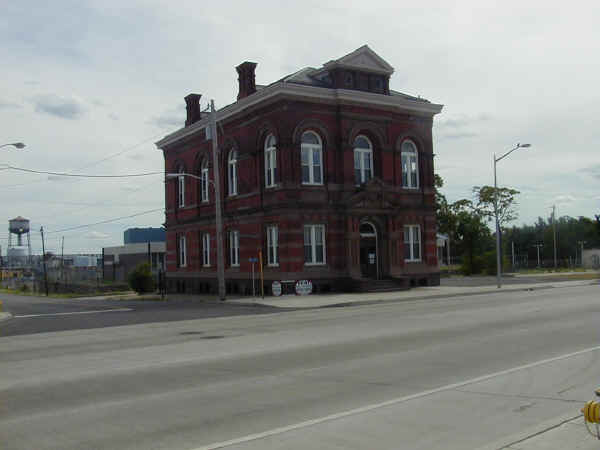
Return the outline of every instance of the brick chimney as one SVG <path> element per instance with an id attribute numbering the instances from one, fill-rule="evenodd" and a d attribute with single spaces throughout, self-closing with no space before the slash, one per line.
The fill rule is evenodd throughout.
<path id="1" fill-rule="evenodd" d="M 200 108 L 200 104 L 201 94 L 197 94 L 191 93 L 184 98 L 186 103 L 187 116 L 186 118 L 185 125 L 186 127 L 198 121 L 201 117 Z"/>
<path id="2" fill-rule="evenodd" d="M 250 62 L 246 61 L 236 67 L 237 73 L 238 71 L 239 90 L 237 98 L 239 100 L 248 96 L 256 92 L 255 75 L 255 70 L 257 63 Z"/>

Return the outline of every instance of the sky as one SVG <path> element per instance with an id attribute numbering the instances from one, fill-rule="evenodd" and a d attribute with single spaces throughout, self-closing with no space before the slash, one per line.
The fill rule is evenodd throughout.
<path id="1" fill-rule="evenodd" d="M 498 164 L 498 184 L 519 190 L 519 218 L 514 224 L 533 223 L 539 216 L 548 217 L 554 204 L 559 215 L 591 217 L 600 213 L 600 131 L 597 108 L 600 98 L 600 7 L 596 2 L 510 1 L 328 1 L 169 1 L 56 0 L 52 2 L 0 0 L 3 19 L 0 23 L 0 143 L 25 142 L 26 149 L 0 148 L 0 245 L 4 256 L 8 239 L 8 220 L 19 215 L 30 219 L 33 253 L 41 253 L 40 227 L 44 227 L 47 251 L 60 252 L 64 236 L 64 253 L 100 253 L 103 246 L 122 245 L 125 228 L 159 226 L 164 222 L 164 186 L 161 174 L 130 178 L 79 178 L 5 170 L 6 165 L 39 171 L 97 175 L 135 174 L 164 171 L 164 158 L 153 142 L 183 126 L 185 114 L 184 96 L 192 92 L 202 94 L 203 105 L 212 98 L 218 108 L 235 101 L 237 86 L 236 66 L 246 60 L 257 62 L 256 84 L 267 84 L 307 66 L 318 67 L 366 44 L 395 68 L 389 87 L 445 106 L 434 120 L 435 171 L 445 179 L 444 193 L 450 201 L 471 197 L 472 186 L 493 184 L 493 154 L 501 155 L 519 143 L 531 143 L 531 148 L 518 150 Z"/>

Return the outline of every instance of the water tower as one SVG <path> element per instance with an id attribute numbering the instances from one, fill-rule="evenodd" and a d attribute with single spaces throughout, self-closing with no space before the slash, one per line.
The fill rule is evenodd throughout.
<path id="1" fill-rule="evenodd" d="M 31 265 L 31 252 L 30 229 L 29 220 L 19 216 L 9 221 L 9 238 L 7 251 L 8 267 L 25 267 Z M 17 246 L 13 245 L 12 238 L 13 234 L 17 235 Z M 27 235 L 27 246 L 23 246 L 23 235 Z"/>

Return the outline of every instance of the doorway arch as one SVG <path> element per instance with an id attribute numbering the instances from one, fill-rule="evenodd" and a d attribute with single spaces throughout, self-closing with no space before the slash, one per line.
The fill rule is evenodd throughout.
<path id="1" fill-rule="evenodd" d="M 373 223 L 366 221 L 360 223 L 359 231 L 360 235 L 360 261 L 361 275 L 366 278 L 378 279 L 380 278 L 379 255 L 378 246 L 379 242 L 377 228 Z"/>

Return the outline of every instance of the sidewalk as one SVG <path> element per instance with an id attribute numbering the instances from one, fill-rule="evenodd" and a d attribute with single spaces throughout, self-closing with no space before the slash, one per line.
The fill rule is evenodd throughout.
<path id="1" fill-rule="evenodd" d="M 516 435 L 508 437 L 485 446 L 476 450 L 499 450 L 503 449 L 510 450 L 596 450 L 600 449 L 600 440 L 590 435 L 586 428 L 582 414 L 575 418 L 576 412 L 566 417 L 557 417 L 556 419 L 542 423 L 535 427 L 524 431 Z M 589 429 L 596 435 L 597 432 L 594 424 L 588 424 Z"/>
<path id="2" fill-rule="evenodd" d="M 282 308 L 314 308 L 352 306 L 367 304 L 434 298 L 441 298 L 522 291 L 591 285 L 599 285 L 597 280 L 577 280 L 569 281 L 542 283 L 526 283 L 510 285 L 504 285 L 499 289 L 495 286 L 479 286 L 475 287 L 463 286 L 449 286 L 419 287 L 403 291 L 371 293 L 321 294 L 303 296 L 293 295 L 286 295 L 278 297 L 268 296 L 263 299 L 259 297 L 254 299 L 249 297 L 226 299 L 229 303 L 256 304 Z"/>

